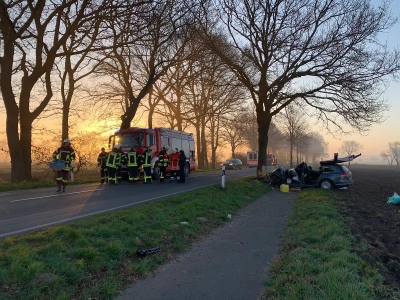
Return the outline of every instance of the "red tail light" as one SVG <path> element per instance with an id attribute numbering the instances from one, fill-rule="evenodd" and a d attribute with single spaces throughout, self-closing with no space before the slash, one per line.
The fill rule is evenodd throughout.
<path id="1" fill-rule="evenodd" d="M 347 177 L 350 175 L 346 173 L 341 173 L 341 175 L 339 176 L 343 177 Z"/>

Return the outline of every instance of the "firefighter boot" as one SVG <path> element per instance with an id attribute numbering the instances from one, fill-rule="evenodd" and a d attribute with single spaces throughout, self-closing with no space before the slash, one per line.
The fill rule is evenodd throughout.
<path id="1" fill-rule="evenodd" d="M 64 185 L 62 188 L 62 192 L 66 192 L 65 187 Z"/>
<path id="2" fill-rule="evenodd" d="M 58 188 L 56 192 L 61 192 L 61 184 L 58 184 Z"/>

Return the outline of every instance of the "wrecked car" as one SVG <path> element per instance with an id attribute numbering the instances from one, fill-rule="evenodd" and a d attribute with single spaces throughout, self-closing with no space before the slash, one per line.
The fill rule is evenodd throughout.
<path id="1" fill-rule="evenodd" d="M 360 156 L 360 154 L 339 158 L 336 152 L 333 157 L 335 158 L 330 160 L 320 161 L 320 165 L 318 170 L 314 170 L 304 162 L 298 165 L 293 169 L 286 170 L 282 167 L 275 169 L 270 175 L 270 183 L 272 187 L 277 188 L 282 184 L 287 184 L 291 187 L 299 187 L 301 188 L 314 187 L 326 189 L 342 188 L 346 188 L 354 183 L 351 171 L 345 166 L 340 163 L 349 162 Z"/>

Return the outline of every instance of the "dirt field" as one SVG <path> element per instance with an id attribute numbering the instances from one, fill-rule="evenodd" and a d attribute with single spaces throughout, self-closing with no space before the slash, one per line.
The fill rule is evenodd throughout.
<path id="1" fill-rule="evenodd" d="M 344 206 L 343 215 L 352 217 L 355 222 L 351 226 L 352 233 L 357 239 L 357 244 L 361 249 L 357 250 L 362 258 L 376 268 L 385 279 L 386 283 L 398 291 L 400 291 L 400 205 L 387 204 L 387 198 L 393 196 L 394 192 L 400 194 L 400 166 L 387 166 L 357 165 L 353 164 L 349 169 L 353 172 L 354 185 L 345 190 L 338 191 L 339 196 Z"/>

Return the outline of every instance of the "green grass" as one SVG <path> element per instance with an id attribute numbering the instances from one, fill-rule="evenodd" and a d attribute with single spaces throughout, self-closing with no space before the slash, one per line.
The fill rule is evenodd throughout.
<path id="1" fill-rule="evenodd" d="M 173 259 L 176 254 L 184 252 L 193 242 L 228 221 L 227 214 L 233 214 L 267 192 L 270 186 L 253 179 L 248 178 L 226 183 L 225 191 L 217 186 L 205 188 L 148 204 L 98 216 L 20 236 L 6 238 L 0 242 L 0 299 L 113 299 L 126 285 L 156 269 L 160 265 Z M 335 201 L 335 192 L 318 189 L 303 190 L 296 202 L 282 238 L 279 256 L 272 264 L 268 281 L 260 299 L 397 299 L 393 292 L 384 287 L 380 276 L 352 251 L 354 240 L 338 211 Z M 161 246 L 161 251 L 154 255 L 140 258 L 136 254 L 137 250 Z"/>
<path id="2" fill-rule="evenodd" d="M 318 189 L 303 190 L 297 200 L 287 224 L 283 238 L 279 256 L 273 263 L 270 270 L 270 277 L 267 281 L 261 299 L 319 299 L 353 299 L 381 299 L 383 295 L 389 295 L 382 283 L 382 278 L 368 265 L 352 251 L 353 238 L 342 218 L 335 203 L 335 192 Z"/>
<path id="3" fill-rule="evenodd" d="M 0 299 L 113 299 L 124 286 L 154 270 L 158 266 L 170 260 L 178 253 L 184 252 L 191 243 L 228 221 L 227 214 L 231 214 L 255 200 L 268 191 L 268 185 L 251 178 L 247 178 L 227 183 L 224 190 L 217 186 L 201 189 L 156 202 L 94 217 L 20 236 L 6 238 L 0 242 Z M 154 255 L 139 258 L 136 254 L 137 249 L 146 249 L 161 246 L 161 251 Z M 180 224 L 185 221 L 189 224 Z"/>

